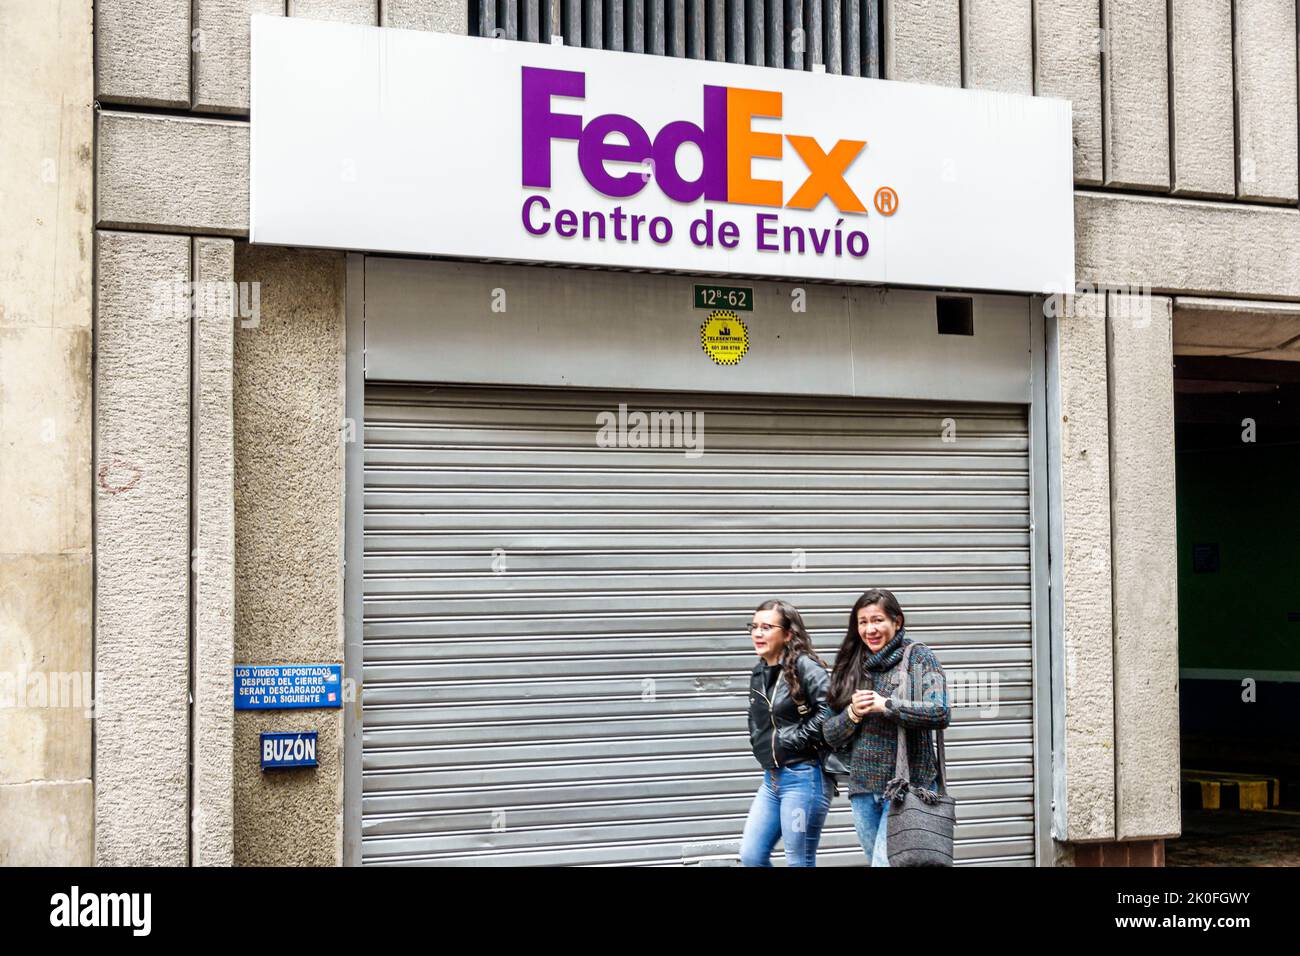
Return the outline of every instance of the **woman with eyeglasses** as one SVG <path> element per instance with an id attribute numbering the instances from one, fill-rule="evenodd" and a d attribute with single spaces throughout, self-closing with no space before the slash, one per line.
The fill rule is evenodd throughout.
<path id="1" fill-rule="evenodd" d="M 828 668 L 815 652 L 799 612 L 783 600 L 770 600 L 762 603 L 752 615 L 749 634 L 758 659 L 751 674 L 748 725 L 753 754 L 763 769 L 763 778 L 748 814 L 741 842 L 742 866 L 771 867 L 771 854 L 778 840 L 783 844 L 787 866 L 815 867 L 816 852 L 833 792 L 833 783 L 822 767 L 823 744 L 821 728 L 829 686 Z"/>

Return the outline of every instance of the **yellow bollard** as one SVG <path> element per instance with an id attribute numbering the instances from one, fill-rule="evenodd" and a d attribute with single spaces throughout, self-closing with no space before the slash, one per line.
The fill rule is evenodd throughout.
<path id="1" fill-rule="evenodd" d="M 1220 784 L 1216 782 L 1203 781 L 1200 783 L 1201 791 L 1201 795 L 1202 809 L 1220 809 Z"/>
<path id="2" fill-rule="evenodd" d="M 1239 807 L 1243 810 L 1265 810 L 1268 805 L 1268 782 L 1264 780 L 1258 781 L 1243 781 L 1238 781 L 1239 801 Z"/>

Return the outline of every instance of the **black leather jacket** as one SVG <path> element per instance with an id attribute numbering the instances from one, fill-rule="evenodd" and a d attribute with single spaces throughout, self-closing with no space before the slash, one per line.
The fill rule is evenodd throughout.
<path id="1" fill-rule="evenodd" d="M 784 675 L 779 673 L 771 696 L 765 684 L 766 664 L 760 657 L 751 674 L 748 722 L 751 744 L 755 758 L 766 769 L 819 759 L 825 749 L 821 727 L 826 715 L 825 705 L 829 688 L 829 674 L 825 668 L 806 655 L 800 655 L 795 666 L 806 700 L 806 713 L 801 714 L 789 691 Z"/>

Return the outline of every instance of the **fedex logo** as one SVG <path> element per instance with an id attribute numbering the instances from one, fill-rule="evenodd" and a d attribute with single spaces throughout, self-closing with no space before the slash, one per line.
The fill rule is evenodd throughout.
<path id="1" fill-rule="evenodd" d="M 866 208 L 843 177 L 865 145 L 866 141 L 840 140 L 827 152 L 812 137 L 755 131 L 752 126 L 753 117 L 782 118 L 781 92 L 704 85 L 701 124 L 680 120 L 667 123 L 652 137 L 631 117 L 615 113 L 601 114 L 584 123 L 582 116 L 562 111 L 553 98 L 585 99 L 585 72 L 522 67 L 522 184 L 529 188 L 551 187 L 551 145 L 554 140 L 577 141 L 579 166 L 586 181 L 601 194 L 620 199 L 638 194 L 648 182 L 641 169 L 612 175 L 606 163 L 651 164 L 656 185 L 671 199 L 685 204 L 699 200 L 811 210 L 828 197 L 840 212 L 866 213 Z M 780 159 L 787 141 L 806 166 L 809 175 L 786 201 L 783 181 L 753 178 L 751 160 L 758 158 Z M 677 152 L 687 142 L 696 144 L 704 160 L 697 179 L 687 181 L 677 170 Z M 622 134 L 627 143 L 606 141 L 612 133 Z"/>

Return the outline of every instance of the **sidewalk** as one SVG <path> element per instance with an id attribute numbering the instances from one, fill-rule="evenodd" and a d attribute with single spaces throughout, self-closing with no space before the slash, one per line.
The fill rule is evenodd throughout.
<path id="1" fill-rule="evenodd" d="M 1213 811 L 1194 810 L 1183 812 L 1183 837 L 1166 842 L 1166 865 L 1170 867 L 1211 866 L 1300 866 L 1300 810 L 1281 809 L 1260 811 L 1221 810 Z"/>

